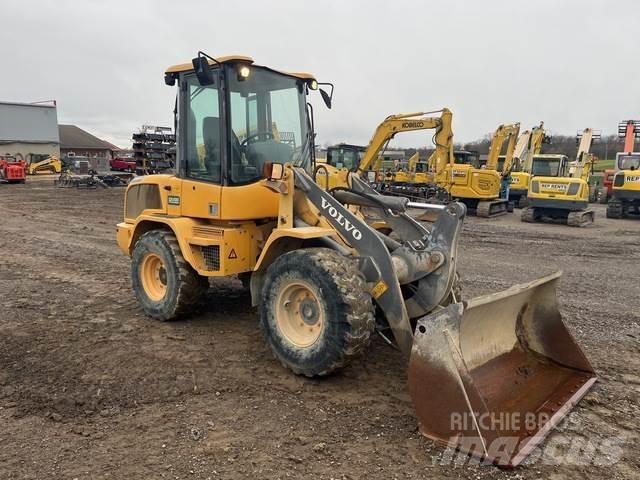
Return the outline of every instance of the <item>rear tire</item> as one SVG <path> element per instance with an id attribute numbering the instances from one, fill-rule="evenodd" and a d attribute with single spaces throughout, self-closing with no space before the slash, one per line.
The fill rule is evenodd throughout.
<path id="1" fill-rule="evenodd" d="M 185 261 L 176 238 L 171 232 L 160 230 L 153 230 L 142 235 L 135 245 L 132 255 L 132 283 L 135 294 L 147 315 L 162 321 L 174 320 L 191 312 L 201 301 L 208 288 L 208 278 L 201 276 Z"/>
<path id="2" fill-rule="evenodd" d="M 316 248 L 292 251 L 281 256 L 267 269 L 260 308 L 260 322 L 262 331 L 273 352 L 283 365 L 296 373 L 311 377 L 326 375 L 345 366 L 365 349 L 375 327 L 374 306 L 364 278 L 355 261 L 328 248 Z"/>

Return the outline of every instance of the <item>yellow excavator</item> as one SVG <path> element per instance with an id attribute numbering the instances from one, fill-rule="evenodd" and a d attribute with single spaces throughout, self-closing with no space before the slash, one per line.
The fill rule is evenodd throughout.
<path id="1" fill-rule="evenodd" d="M 315 178 L 317 183 L 321 185 L 328 190 L 344 185 L 348 172 L 356 170 L 361 161 L 366 151 L 366 147 L 344 143 L 341 143 L 327 148 L 325 163 L 316 162 Z M 367 172 L 374 172 L 374 180 L 375 178 L 375 164 L 380 162 L 375 162 Z"/>
<path id="2" fill-rule="evenodd" d="M 318 89 L 328 108 L 333 98 L 311 74 L 286 72 L 259 65 L 247 56 L 212 57 L 201 52 L 191 62 L 167 68 L 164 82 L 178 86 L 177 116 L 177 173 L 140 176 L 130 181 L 125 196 L 124 220 L 116 226 L 119 248 L 131 258 L 131 276 L 134 293 L 147 316 L 163 321 L 187 316 L 207 292 L 209 277 L 240 276 L 249 287 L 252 304 L 258 306 L 261 331 L 278 361 L 295 373 L 311 377 L 327 375 L 345 366 L 364 350 L 375 330 L 390 338 L 409 363 L 409 391 L 416 410 L 420 431 L 426 436 L 502 466 L 516 466 L 532 451 L 596 381 L 595 372 L 562 321 L 555 296 L 559 273 L 483 297 L 461 301 L 456 288 L 458 242 L 465 216 L 465 206 L 458 202 L 436 207 L 441 213 L 429 229 L 405 214 L 406 198 L 382 196 L 361 179 L 360 168 L 348 174 L 347 187 L 325 190 L 312 179 L 314 152 L 314 122 L 307 96 Z M 444 109 L 440 118 L 428 120 L 416 115 L 390 118 L 385 124 L 389 130 L 419 128 L 432 121 L 438 135 L 447 137 L 446 119 L 451 113 Z M 393 238 L 371 228 L 357 210 L 362 207 L 378 209 L 393 226 Z M 273 121 L 296 142 L 283 142 L 272 134 Z M 510 419 L 497 429 L 478 418 Z M 249 132 L 241 141 L 236 132 Z"/>
<path id="3" fill-rule="evenodd" d="M 436 148 L 430 160 L 435 172 L 443 170 L 448 162 L 451 154 L 453 133 L 451 125 L 452 121 L 452 112 L 445 108 L 438 111 L 391 115 L 384 119 L 377 127 L 364 152 L 359 148 L 359 162 L 353 163 L 357 161 L 355 154 L 351 153 L 348 157 L 353 161 L 347 163 L 330 160 L 328 151 L 326 164 L 317 165 L 314 174 L 315 182 L 329 190 L 338 187 L 346 188 L 350 187 L 349 181 L 351 172 L 357 176 L 371 181 L 370 172 L 378 172 L 380 167 L 380 155 L 385 149 L 388 144 L 398 133 L 421 130 L 432 129 L 436 130 L 434 138 Z M 397 180 L 400 171 L 393 172 L 393 178 Z M 418 163 L 417 153 L 410 159 Z M 440 112 L 440 117 L 425 116 Z M 336 156 L 337 159 L 344 158 L 344 154 L 343 157 Z M 410 179 L 408 172 L 406 179 Z"/>
<path id="4" fill-rule="evenodd" d="M 471 155 L 450 155 L 450 163 L 444 170 L 437 170 L 435 179 L 437 184 L 446 190 L 452 198 L 463 202 L 471 212 L 481 217 L 493 217 L 507 213 L 510 209 L 508 200 L 500 197 L 502 178 L 510 171 L 516 142 L 519 131 L 519 123 L 500 125 L 493 134 L 486 165 L 479 167 L 470 161 L 475 156 Z M 507 142 L 504 165 L 502 170 L 498 172 L 498 161 L 505 142 Z M 460 163 L 468 160 L 470 163 Z"/>
<path id="5" fill-rule="evenodd" d="M 636 215 L 640 215 L 640 152 L 634 152 L 634 143 L 636 138 L 640 137 L 640 121 L 636 120 L 629 120 L 619 123 L 619 135 L 625 139 L 623 151 L 616 154 L 615 166 L 615 170 L 612 187 L 612 198 L 608 201 L 606 214 L 607 218 L 622 218 L 626 217 L 631 213 Z"/>
<path id="6" fill-rule="evenodd" d="M 545 134 L 544 123 L 540 121 L 540 124 L 532 129 L 524 132 L 519 138 L 515 148 L 514 155 L 513 168 L 510 175 L 509 200 L 516 206 L 523 209 L 526 205 L 527 195 L 531 174 L 531 168 L 533 157 L 540 154 L 543 143 L 550 143 L 550 138 Z"/>
<path id="7" fill-rule="evenodd" d="M 417 163 L 419 159 L 419 152 L 415 152 L 407 161 L 406 165 L 400 167 L 395 173 L 394 177 L 394 181 L 395 185 L 404 185 L 412 183 L 413 173 L 415 169 Z"/>
<path id="8" fill-rule="evenodd" d="M 579 144 L 575 161 L 569 162 L 568 156 L 557 154 L 533 155 L 530 184 L 527 195 L 527 205 L 522 211 L 520 219 L 524 222 L 550 221 L 556 223 L 564 223 L 570 226 L 581 227 L 593 223 L 595 219 L 595 211 L 588 207 L 589 199 L 589 177 L 594 161 L 594 155 L 589 152 L 593 140 L 601 136 L 590 128 L 585 128 L 577 139 Z"/>

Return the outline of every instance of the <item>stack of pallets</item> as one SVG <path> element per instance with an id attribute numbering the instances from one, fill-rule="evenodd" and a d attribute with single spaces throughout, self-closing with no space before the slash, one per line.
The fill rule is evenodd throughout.
<path id="1" fill-rule="evenodd" d="M 175 163 L 175 134 L 171 133 L 172 129 L 168 127 L 163 127 L 143 125 L 139 133 L 134 133 L 132 137 L 133 143 L 134 157 L 136 161 L 136 174 L 141 175 L 166 172 L 174 169 Z"/>

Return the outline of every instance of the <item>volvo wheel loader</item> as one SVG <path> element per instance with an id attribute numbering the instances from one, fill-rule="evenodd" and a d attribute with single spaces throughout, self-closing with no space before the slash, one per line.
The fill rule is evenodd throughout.
<path id="1" fill-rule="evenodd" d="M 466 212 L 465 205 L 455 202 L 438 208 L 441 214 L 429 229 L 404 213 L 408 199 L 382 196 L 353 172 L 347 187 L 326 191 L 313 180 L 314 121 L 306 96 L 320 85 L 311 74 L 285 72 L 258 65 L 249 56 L 211 57 L 200 52 L 190 63 L 167 68 L 165 82 L 178 87 L 177 116 L 177 173 L 135 177 L 127 188 L 123 221 L 117 225 L 117 244 L 130 257 L 133 290 L 147 316 L 164 321 L 186 316 L 208 290 L 208 278 L 239 275 L 250 287 L 252 303 L 259 307 L 261 329 L 276 358 L 295 373 L 311 377 L 331 374 L 362 352 L 376 330 L 392 340 L 409 363 L 409 386 L 422 434 L 503 466 L 515 466 L 539 443 L 596 381 L 594 371 L 563 323 L 556 301 L 557 273 L 501 292 L 463 302 L 456 291 L 458 242 Z M 374 208 L 393 226 L 393 237 L 370 228 L 358 211 L 361 207 Z M 491 428 L 490 420 L 509 417 L 499 428 Z M 274 138 L 272 125 L 289 135 Z M 320 90 L 326 105 L 331 106 L 331 95 Z"/>
<path id="2" fill-rule="evenodd" d="M 570 226 L 581 227 L 593 223 L 595 219 L 595 211 L 588 207 L 589 199 L 589 177 L 595 157 L 589 151 L 593 140 L 599 138 L 599 134 L 594 132 L 591 128 L 586 128 L 576 137 L 579 143 L 576 160 L 571 163 L 565 155 L 553 154 L 538 155 L 533 157 L 532 175 L 527 195 L 527 206 L 521 212 L 521 221 L 530 223 L 547 220 L 564 223 Z"/>

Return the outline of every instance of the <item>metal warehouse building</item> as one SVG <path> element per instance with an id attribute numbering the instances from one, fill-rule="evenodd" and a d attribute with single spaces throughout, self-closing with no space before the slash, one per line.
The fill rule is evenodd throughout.
<path id="1" fill-rule="evenodd" d="M 4 102 L 0 102 L 0 154 L 7 154 L 14 155 L 19 159 L 30 161 L 46 157 L 50 155 L 60 156 L 60 145 L 57 118 L 57 111 L 55 102 L 44 104 L 35 104 Z"/>

